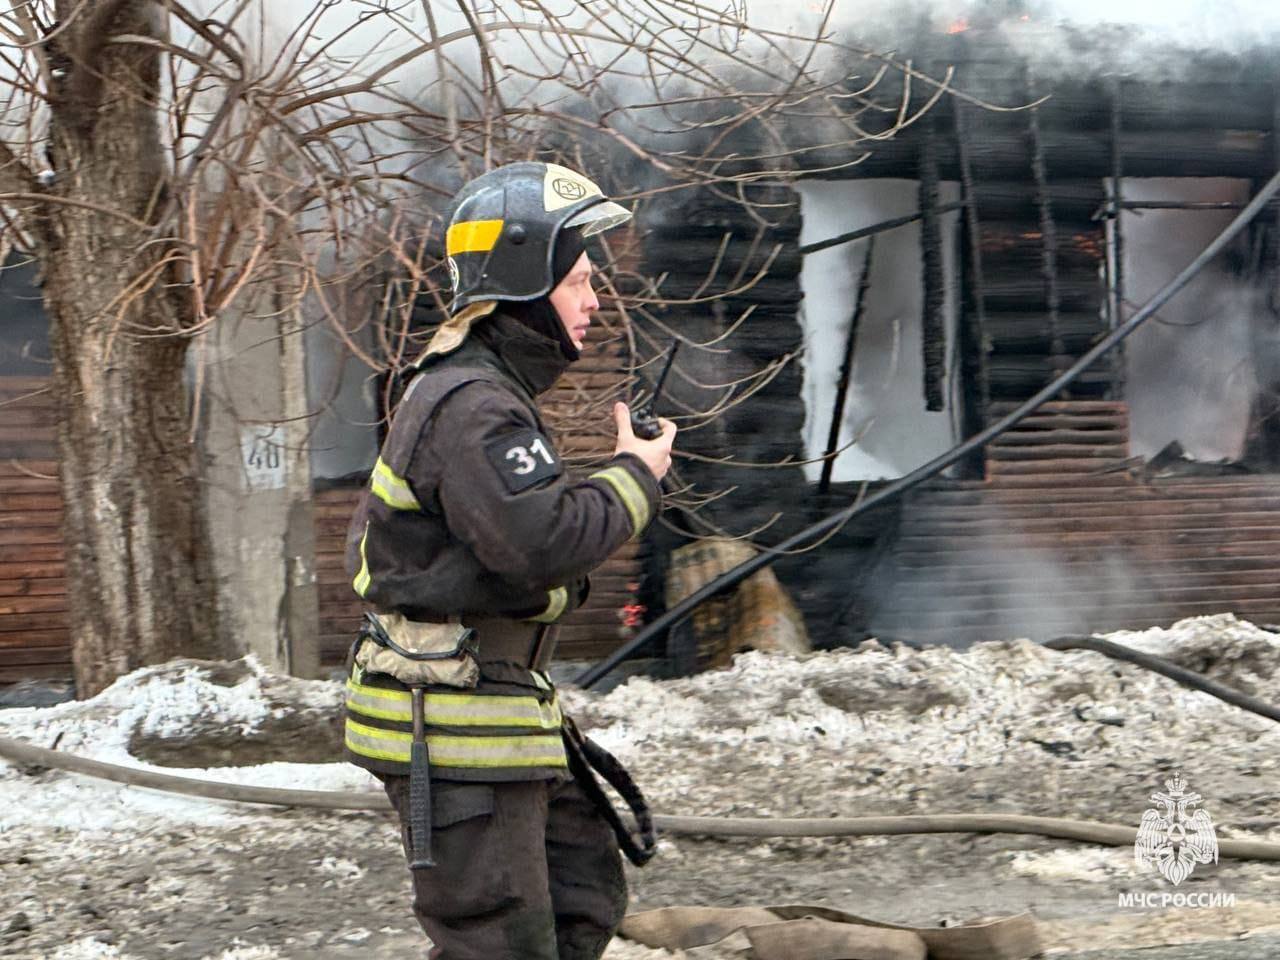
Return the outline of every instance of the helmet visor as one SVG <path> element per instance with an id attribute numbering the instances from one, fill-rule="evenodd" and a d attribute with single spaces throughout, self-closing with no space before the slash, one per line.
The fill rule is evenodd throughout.
<path id="1" fill-rule="evenodd" d="M 632 213 L 617 203 L 607 200 L 587 207 L 573 216 L 563 224 L 563 228 L 581 227 L 582 237 L 590 237 L 621 225 L 631 219 Z"/>

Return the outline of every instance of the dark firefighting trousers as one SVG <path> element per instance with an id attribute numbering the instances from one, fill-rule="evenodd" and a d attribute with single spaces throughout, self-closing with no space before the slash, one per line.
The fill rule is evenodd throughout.
<path id="1" fill-rule="evenodd" d="M 598 960 L 623 917 L 627 902 L 626 884 L 615 833 L 574 780 L 480 783 L 435 780 L 431 783 L 434 867 L 413 871 L 414 913 L 432 945 L 429 960 Z M 409 777 L 383 775 L 385 789 L 402 823 L 402 841 L 409 855 Z"/>

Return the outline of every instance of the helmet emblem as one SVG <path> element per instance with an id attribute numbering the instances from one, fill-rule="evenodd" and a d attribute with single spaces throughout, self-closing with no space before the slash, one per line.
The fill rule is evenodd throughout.
<path id="1" fill-rule="evenodd" d="M 565 200 L 574 201 L 584 198 L 587 194 L 587 188 L 581 183 L 566 177 L 558 177 L 552 181 L 551 186 L 554 192 Z"/>
<path id="2" fill-rule="evenodd" d="M 456 260 L 452 257 L 448 257 L 447 262 L 450 279 L 451 289 L 456 295 L 460 282 L 460 272 Z"/>

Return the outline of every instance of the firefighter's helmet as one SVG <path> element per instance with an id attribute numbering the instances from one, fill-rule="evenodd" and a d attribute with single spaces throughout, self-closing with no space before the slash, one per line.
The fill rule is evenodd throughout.
<path id="1" fill-rule="evenodd" d="M 578 227 L 587 238 L 628 221 L 632 213 L 606 197 L 598 186 L 581 174 L 555 163 L 519 162 L 497 168 L 468 182 L 456 196 L 446 236 L 446 250 L 454 295 L 452 313 L 485 301 L 528 301 L 543 296 L 552 290 L 552 261 L 556 237 L 562 229 Z"/>

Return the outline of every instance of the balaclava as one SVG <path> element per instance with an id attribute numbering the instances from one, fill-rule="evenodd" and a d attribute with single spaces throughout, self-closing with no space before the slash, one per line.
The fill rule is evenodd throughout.
<path id="1" fill-rule="evenodd" d="M 530 301 L 502 303 L 501 309 L 533 331 L 559 343 L 562 354 L 571 362 L 580 358 L 580 351 L 575 347 L 547 294 Z M 552 258 L 552 291 L 563 280 L 585 250 L 585 245 L 579 229 L 564 229 L 557 235 Z"/>

